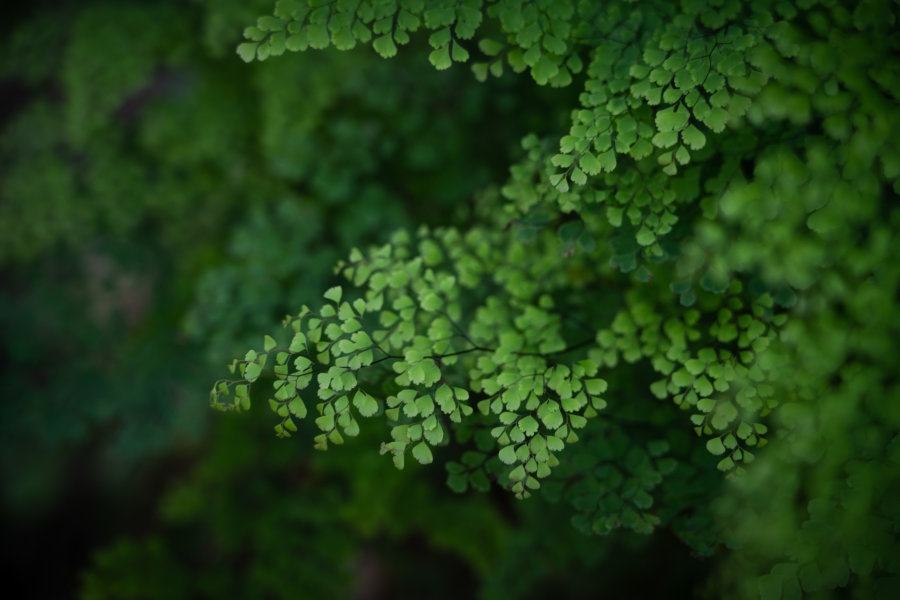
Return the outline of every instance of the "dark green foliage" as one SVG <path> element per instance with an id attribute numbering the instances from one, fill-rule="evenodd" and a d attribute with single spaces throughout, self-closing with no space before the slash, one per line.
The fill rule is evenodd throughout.
<path id="1" fill-rule="evenodd" d="M 84 585 L 83 598 L 97 598 L 296 597 L 298 588 L 311 597 L 348 597 L 367 560 L 391 561 L 383 567 L 408 598 L 434 584 L 412 576 L 401 563 L 412 558 L 409 540 L 417 535 L 427 540 L 428 556 L 415 559 L 419 565 L 446 565 L 442 576 L 449 577 L 453 566 L 464 559 L 474 568 L 483 571 L 494 561 L 508 532 L 498 512 L 476 498 L 461 501 L 437 482 L 416 481 L 421 474 L 398 471 L 374 454 L 369 459 L 334 453 L 311 463 L 308 449 L 284 446 L 273 452 L 262 413 L 248 436 L 247 424 L 228 420 L 218 429 L 201 464 L 166 493 L 160 505 L 161 533 L 141 540 L 123 539 L 99 553 Z M 432 526 L 441 519 L 453 519 L 453 529 Z M 164 588 L 154 589 L 160 577 L 170 581 Z M 395 514 L 398 509 L 411 517 L 397 521 Z M 446 580 L 444 586 L 454 590 L 454 583 Z M 190 569 L 179 563 L 190 559 Z"/>
<path id="2" fill-rule="evenodd" d="M 242 423 L 225 432 L 195 393 L 235 348 L 243 347 L 298 300 L 312 302 L 334 279 L 332 264 L 344 249 L 382 239 L 384 229 L 420 222 L 467 222 L 475 193 L 505 172 L 507 151 L 515 147 L 521 130 L 553 127 L 566 117 L 552 102 L 561 95 L 526 93 L 528 81 L 509 79 L 472 87 L 468 72 L 439 73 L 410 57 L 388 63 L 375 56 L 326 53 L 249 69 L 224 50 L 235 43 L 242 9 L 218 4 L 206 14 L 180 2 L 90 2 L 37 13 L 17 23 L 3 46 L 2 79 L 12 98 L 0 129 L 0 260 L 4 399 L 0 412 L 4 558 L 18 567 L 10 586 L 20 581 L 41 596 L 71 596 L 82 583 L 85 597 L 296 596 L 297 563 L 308 564 L 306 586 L 324 598 L 356 586 L 345 578 L 363 577 L 347 563 L 376 557 L 374 572 L 387 571 L 399 592 L 423 596 L 429 573 L 446 579 L 449 594 L 472 589 L 476 578 L 489 571 L 507 524 L 493 503 L 480 495 L 462 503 L 441 485 L 445 473 L 432 472 L 430 486 L 411 496 L 412 474 L 395 472 L 374 453 L 366 470 L 348 454 L 335 466 L 309 454 L 273 456 L 268 437 L 250 443 Z M 220 447 L 254 447 L 254 463 L 241 470 Z M 329 473 L 293 487 L 299 468 Z M 224 498 L 235 500 L 208 516 L 201 508 Z M 395 490 L 381 501 L 375 497 L 393 476 Z M 103 81 L 110 95 L 99 98 L 95 82 Z M 297 505 L 312 484 L 320 491 Z M 94 561 L 83 554 L 102 543 Z M 406 515 L 399 523 L 392 511 L 399 505 Z"/>
<path id="3" fill-rule="evenodd" d="M 317 449 L 360 434 L 360 417 L 380 417 L 391 429 L 380 449 L 402 469 L 408 455 L 426 465 L 443 445 L 459 443 L 458 458 L 447 463 L 449 487 L 458 492 L 500 484 L 524 498 L 535 490 L 572 505 L 575 528 L 602 534 L 622 527 L 646 534 L 665 524 L 701 553 L 728 547 L 715 580 L 719 594 L 784 598 L 848 588 L 861 597 L 890 597 L 898 588 L 898 442 L 897 315 L 900 157 L 898 4 L 891 2 L 606 2 L 353 2 L 283 2 L 247 30 L 237 53 L 248 62 L 295 51 L 369 43 L 386 58 L 424 29 L 437 70 L 468 59 L 477 46 L 486 59 L 472 66 L 480 81 L 507 66 L 530 73 L 536 84 L 568 85 L 583 70 L 568 132 L 553 138 L 529 135 L 502 191 L 480 194 L 478 219 L 464 227 L 423 227 L 338 263 L 347 285 L 328 288 L 323 303 L 287 319 L 284 340 L 272 338 L 231 365 L 235 378 L 217 383 L 211 394 L 215 408 L 249 409 L 249 385 L 272 372 L 279 436 L 298 431 L 308 414 Z M 660 410 L 652 396 L 685 412 Z"/>
<path id="4" fill-rule="evenodd" d="M 57 16 L 42 12 L 20 25 L 5 44 L 2 77 L 22 85 L 21 99 L 0 133 L 2 197 L 0 204 L 0 263 L 4 269 L 2 326 L 8 399 L 1 408 L 4 445 L 22 452 L 4 452 L 4 468 L 31 479 L 51 478 L 56 460 L 45 457 L 43 448 L 73 447 L 115 422 L 109 452 L 127 463 L 166 448 L 174 439 L 196 439 L 207 419 L 189 399 L 166 403 L 197 384 L 188 374 L 206 367 L 195 358 L 205 353 L 218 364 L 299 299 L 310 301 L 332 280 L 333 248 L 371 241 L 385 228 L 433 218 L 467 198 L 504 168 L 489 145 L 466 161 L 446 161 L 436 149 L 460 155 L 477 123 L 505 109 L 518 110 L 516 82 L 447 92 L 444 78 L 426 65 L 396 68 L 375 57 L 354 57 L 338 53 L 266 65 L 250 74 L 230 57 L 214 61 L 192 37 L 191 28 L 212 28 L 228 14 L 223 8 L 204 15 L 179 4 L 130 2 L 63 6 Z M 513 123 L 486 137 L 499 148 L 510 144 Z M 428 120 L 436 105 L 460 106 L 457 112 Z M 14 484 L 5 489 L 28 505 L 27 489 Z M 30 454 L 47 469 L 29 469 L 18 463 Z M 429 206 L 413 201 L 423 190 L 436 190 Z M 40 374 L 51 362 L 61 366 L 54 376 Z M 535 108 L 520 111 L 522 120 L 535 119 Z M 398 109 L 411 108 L 410 119 Z"/>
<path id="5" fill-rule="evenodd" d="M 84 598 L 309 597 L 595 597 L 894 598 L 900 596 L 900 389 L 898 385 L 900 180 L 900 6 L 896 1 L 346 0 L 131 1 L 23 5 L 5 27 L 0 63 L 5 108 L 0 126 L 0 350 L 5 394 L 0 411 L 0 448 L 7 564 L 15 564 L 37 546 L 41 578 L 18 573 L 41 596 L 73 595 L 45 588 L 47 564 L 75 573 Z M 91 560 L 70 554 L 71 530 L 44 516 L 70 503 L 99 547 Z M 201 411 L 195 392 L 233 354 L 232 378 L 215 383 L 212 405 L 246 417 Z M 43 518 L 46 538 L 32 544 L 31 521 Z M 271 327 L 286 312 L 284 331 Z"/>

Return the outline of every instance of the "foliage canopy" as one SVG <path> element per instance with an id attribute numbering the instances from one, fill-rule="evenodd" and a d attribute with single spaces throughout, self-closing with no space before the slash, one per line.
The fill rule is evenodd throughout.
<path id="1" fill-rule="evenodd" d="M 900 272 L 897 252 L 900 182 L 900 71 L 897 2 L 777 1 L 650 2 L 341 0 L 327 3 L 283 1 L 245 31 L 238 53 L 247 62 L 295 51 L 369 44 L 386 59 L 424 30 L 435 69 L 471 61 L 476 79 L 526 70 L 538 85 L 580 86 L 567 134 L 526 137 L 506 185 L 479 195 L 476 220 L 466 228 L 439 226 L 396 232 L 386 244 L 352 252 L 337 268 L 347 283 L 327 289 L 323 304 L 288 317 L 283 341 L 270 337 L 230 366 L 237 378 L 216 383 L 211 404 L 225 410 L 249 409 L 254 382 L 271 379 L 276 434 L 288 437 L 307 418 L 320 450 L 359 434 L 361 417 L 387 421 L 390 434 L 380 447 L 401 469 L 410 457 L 424 465 L 446 455 L 447 484 L 456 491 L 487 490 L 493 481 L 523 498 L 537 491 L 570 504 L 576 528 L 601 535 L 622 527 L 645 533 L 666 525 L 702 554 L 722 544 L 735 549 L 720 573 L 722 588 L 751 597 L 778 598 L 850 587 L 861 597 L 889 596 L 898 589 L 900 398 L 896 369 Z"/>
<path id="2" fill-rule="evenodd" d="M 356 560 L 381 543 L 396 551 L 397 597 L 437 593 L 434 574 L 418 567 L 418 535 L 450 571 L 464 563 L 486 599 L 592 595 L 618 577 L 631 598 L 649 570 L 707 569 L 706 597 L 898 597 L 900 593 L 900 384 L 897 379 L 900 209 L 900 43 L 897 0 L 679 0 L 411 0 L 91 1 L 35 10 L 0 41 L 0 81 L 13 100 L 0 128 L 0 323 L 5 391 L 0 417 L 3 505 L 25 513 L 74 484 L 88 461 L 121 488 L 133 466 L 206 438 L 208 446 L 160 495 L 159 527 L 142 539 L 127 536 L 101 550 L 82 581 L 84 598 L 295 597 L 298 587 L 323 598 L 346 594 Z M 231 377 L 214 384 L 212 406 L 252 417 L 209 422 L 188 399 L 213 362 L 240 349 Z M 311 444 L 271 443 L 268 403 L 277 435 L 312 438 Z M 243 353 L 286 310 L 285 328 Z M 354 449 L 312 453 L 357 438 Z"/>

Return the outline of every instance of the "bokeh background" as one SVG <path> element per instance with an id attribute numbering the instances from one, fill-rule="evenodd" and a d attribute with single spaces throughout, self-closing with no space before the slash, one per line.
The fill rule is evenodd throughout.
<path id="1" fill-rule="evenodd" d="M 441 462 L 400 472 L 374 450 L 384 433 L 373 422 L 353 444 L 315 454 L 306 436 L 276 441 L 265 401 L 245 415 L 214 413 L 207 406 L 208 389 L 229 361 L 334 282 L 332 266 L 352 248 L 385 241 L 390 231 L 423 223 L 467 225 L 480 194 L 496 194 L 524 134 L 559 135 L 577 91 L 539 88 L 527 77 L 504 76 L 479 85 L 464 66 L 438 73 L 427 62 L 425 48 L 408 48 L 387 62 L 366 47 L 345 53 L 328 50 L 244 65 L 233 52 L 244 26 L 271 9 L 273 0 L 33 1 L 4 7 L 0 53 L 0 478 L 2 557 L 5 587 L 39 598 L 559 598 L 691 596 L 711 567 L 670 534 L 586 537 L 571 527 L 569 510 L 559 510 L 537 498 L 520 503 L 503 491 L 457 495 L 447 489 Z"/>

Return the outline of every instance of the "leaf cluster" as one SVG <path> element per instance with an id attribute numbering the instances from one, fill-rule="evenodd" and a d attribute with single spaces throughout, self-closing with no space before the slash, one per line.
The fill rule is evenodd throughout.
<path id="1" fill-rule="evenodd" d="M 356 291 L 331 288 L 324 307 L 289 318 L 295 336 L 286 352 L 272 339 L 233 365 L 239 377 L 212 390 L 213 406 L 242 409 L 242 398 L 226 399 L 225 391 L 258 378 L 267 357 L 275 352 L 275 390 L 289 389 L 273 402 L 284 434 L 305 411 L 290 409 L 310 389 L 320 448 L 358 432 L 357 416 L 384 415 L 392 435 L 381 447 L 402 468 L 407 449 L 423 464 L 453 435 L 463 451 L 446 465 L 452 490 L 487 489 L 493 480 L 523 497 L 535 489 L 570 502 L 576 528 L 605 534 L 621 526 L 646 533 L 662 522 L 707 552 L 719 541 L 733 548 L 718 582 L 731 594 L 778 598 L 848 586 L 883 594 L 897 580 L 897 553 L 885 550 L 895 534 L 876 535 L 879 553 L 867 552 L 866 532 L 896 531 L 897 514 L 888 498 L 896 483 L 897 386 L 889 358 L 896 356 L 897 233 L 900 156 L 893 141 L 900 132 L 896 36 L 897 6 L 890 2 L 717 2 L 590 3 L 586 2 L 385 3 L 383 14 L 365 2 L 278 4 L 275 20 L 263 17 L 238 51 L 246 59 L 267 58 L 271 42 L 285 30 L 318 47 L 343 40 L 343 21 L 380 24 L 378 51 L 387 56 L 420 25 L 431 31 L 431 61 L 439 70 L 469 57 L 455 45 L 472 37 L 482 21 L 500 35 L 478 42 L 487 61 L 472 65 L 478 80 L 506 65 L 530 72 L 536 84 L 567 85 L 583 67 L 582 90 L 570 112 L 569 130 L 555 137 L 527 136 L 500 196 L 486 199 L 496 216 L 468 229 L 442 228 L 395 234 L 389 244 L 353 254 L 337 267 Z M 654 397 L 684 411 L 680 426 L 647 413 L 639 422 L 652 432 L 633 444 L 614 415 L 633 393 Z M 712 469 L 732 481 L 709 512 L 687 480 Z M 686 506 L 704 515 L 715 536 L 696 536 L 679 513 Z M 696 435 L 697 454 L 665 434 L 679 426 Z M 636 393 L 625 382 L 634 376 L 649 384 Z M 586 457 L 567 470 L 565 455 L 578 456 Z"/>

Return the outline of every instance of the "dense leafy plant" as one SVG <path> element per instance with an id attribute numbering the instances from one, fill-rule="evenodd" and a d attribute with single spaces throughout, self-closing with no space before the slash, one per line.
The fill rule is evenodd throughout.
<path id="1" fill-rule="evenodd" d="M 503 166 L 484 151 L 455 166 L 441 163 L 433 147 L 463 148 L 469 132 L 503 105 L 521 110 L 523 120 L 535 114 L 540 101 L 523 108 L 515 81 L 488 89 L 468 88 L 451 94 L 442 89 L 445 79 L 425 64 L 407 70 L 407 79 L 394 80 L 395 67 L 375 57 L 355 57 L 339 53 L 262 65 L 248 74 L 235 57 L 213 58 L 235 41 L 215 37 L 222 20 L 250 17 L 220 3 L 207 13 L 179 2 L 93 2 L 40 11 L 16 24 L 1 46 L 0 79 L 16 99 L 0 129 L 0 268 L 5 285 L 0 292 L 3 374 L 10 397 L 0 408 L 4 473 L 17 481 L 2 492 L 16 506 L 34 506 L 54 496 L 50 479 L 65 469 L 66 451 L 108 428 L 103 455 L 121 471 L 177 440 L 193 443 L 210 419 L 185 395 L 216 372 L 208 370 L 255 339 L 255 332 L 291 308 L 289 297 L 311 301 L 332 282 L 333 247 L 369 243 L 385 228 L 429 220 L 497 175 Z M 423 119 L 439 103 L 460 104 L 465 116 Z M 442 189 L 432 207 L 408 201 L 421 189 Z M 398 93 L 419 118 L 398 118 Z M 489 137 L 502 145 L 515 137 L 500 129 Z M 191 22 L 204 34 L 205 45 L 191 33 Z M 48 360 L 55 364 L 53 377 L 46 375 Z"/>
<path id="2" fill-rule="evenodd" d="M 220 410 L 247 410 L 254 382 L 271 378 L 277 435 L 289 436 L 309 413 L 320 449 L 360 434 L 360 418 L 380 417 L 391 430 L 380 450 L 402 468 L 409 457 L 426 465 L 447 445 L 447 484 L 456 491 L 487 490 L 493 481 L 523 498 L 536 491 L 571 504 L 577 529 L 602 534 L 624 527 L 644 534 L 666 525 L 699 552 L 710 553 L 721 543 L 731 548 L 714 584 L 721 592 L 778 599 L 848 587 L 861 597 L 890 596 L 900 587 L 898 472 L 900 468 L 900 388 L 896 377 L 898 264 L 900 157 L 898 4 L 888 0 L 861 2 L 650 2 L 346 0 L 307 3 L 283 0 L 247 30 L 237 53 L 246 61 L 332 45 L 342 51 L 367 42 L 387 58 L 424 28 L 436 69 L 471 60 L 477 79 L 527 70 L 538 85 L 582 85 L 567 134 L 527 137 L 506 185 L 479 193 L 474 222 L 466 227 L 434 226 L 399 232 L 367 251 L 355 250 L 337 267 L 348 283 L 327 289 L 323 305 L 286 318 L 289 334 L 280 342 L 271 336 L 230 366 L 236 378 L 216 383 L 210 400 Z"/>
<path id="3" fill-rule="evenodd" d="M 323 595 L 350 588 L 337 580 L 359 574 L 346 563 L 360 556 L 397 554 L 388 563 L 399 572 L 421 576 L 404 587 L 421 597 L 426 572 L 437 572 L 460 590 L 497 563 L 487 561 L 488 550 L 499 546 L 478 532 L 507 529 L 504 515 L 483 495 L 460 504 L 437 484 L 417 496 L 409 494 L 413 471 L 358 470 L 360 462 L 317 453 L 271 453 L 269 441 L 204 409 L 204 389 L 226 358 L 245 346 L 296 302 L 312 302 L 336 280 L 330 266 L 347 248 L 379 240 L 385 228 L 442 222 L 465 223 L 474 192 L 502 176 L 522 129 L 555 127 L 565 119 L 556 89 L 526 94 L 530 81 L 511 78 L 471 87 L 467 72 L 439 73 L 412 55 L 385 62 L 373 54 L 328 52 L 246 67 L 232 52 L 244 23 L 269 2 L 101 1 L 21 4 L 0 44 L 0 84 L 4 92 L 0 128 L 0 360 L 5 394 L 0 410 L 0 522 L 6 559 L 20 564 L 9 586 L 27 585 L 39 596 L 73 595 L 82 569 L 86 597 L 221 596 L 224 588 L 247 597 L 265 593 L 293 598 L 291 584 L 297 560 L 308 561 L 307 588 L 332 563 L 335 587 L 318 582 Z M 344 490 L 360 490 L 361 497 L 394 474 L 398 490 L 375 515 L 373 498 L 352 505 Z M 286 496 L 310 494 L 303 507 L 338 506 L 341 516 L 321 510 L 297 517 L 298 506 Z M 254 465 L 241 470 L 228 452 L 253 447 Z M 437 518 L 448 511 L 475 516 L 469 529 Z M 304 543 L 287 543 L 279 532 L 303 525 Z M 441 550 L 428 553 L 406 538 L 417 536 Z M 60 565 L 53 578 L 34 577 L 50 563 Z M 397 502 L 405 506 L 403 520 L 386 517 Z M 225 496 L 230 500 L 210 514 L 200 510 Z M 417 200 L 427 190 L 432 202 Z"/>

